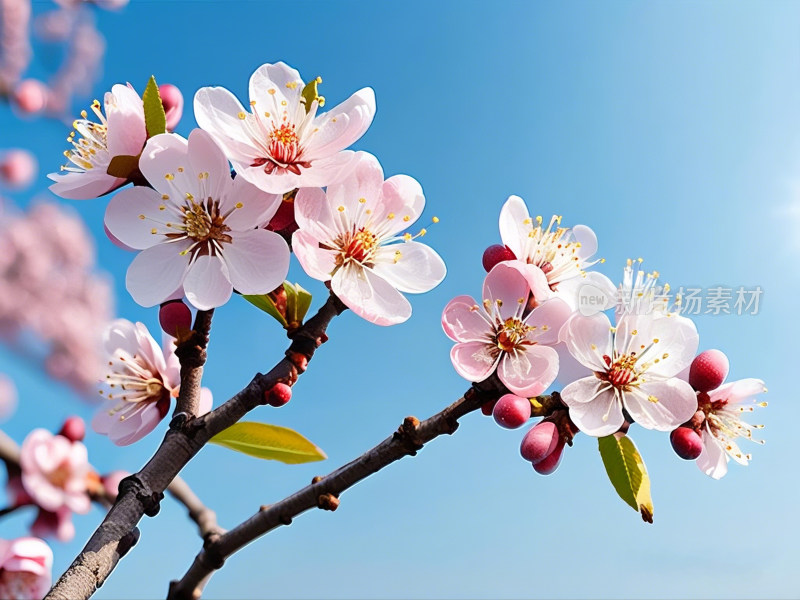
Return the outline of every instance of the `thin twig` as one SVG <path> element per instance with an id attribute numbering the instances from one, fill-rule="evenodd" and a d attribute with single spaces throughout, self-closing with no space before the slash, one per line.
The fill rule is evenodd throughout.
<path id="1" fill-rule="evenodd" d="M 406 456 L 414 456 L 426 443 L 443 434 L 452 434 L 458 427 L 460 418 L 503 393 L 505 388 L 493 377 L 485 382 L 475 385 L 461 398 L 440 412 L 422 422 L 413 417 L 407 417 L 397 431 L 361 456 L 324 477 L 317 477 L 307 486 L 276 504 L 262 507 L 257 513 L 236 527 L 205 545 L 181 580 L 171 582 L 167 600 L 195 600 L 200 597 L 205 585 L 214 571 L 220 569 L 228 557 L 244 546 L 279 526 L 290 524 L 296 516 L 315 507 L 335 511 L 339 504 L 339 495 L 360 481 L 398 460 Z"/>
<path id="2" fill-rule="evenodd" d="M 225 532 L 217 523 L 216 513 L 208 507 L 206 507 L 189 486 L 181 477 L 177 476 L 167 487 L 167 491 L 179 502 L 187 508 L 189 517 L 197 524 L 200 536 L 206 541 Z"/>
<path id="3" fill-rule="evenodd" d="M 194 325 L 190 335 L 185 339 L 179 340 L 175 353 L 179 360 L 181 367 L 180 372 L 181 384 L 173 417 L 182 414 L 189 419 L 196 417 L 200 400 L 200 394 L 203 369 L 207 357 L 206 348 L 208 343 L 212 317 L 214 311 L 213 309 L 206 311 L 198 311 L 196 315 Z"/>
<path id="4" fill-rule="evenodd" d="M 257 374 L 247 386 L 226 402 L 211 412 L 193 419 L 174 419 L 163 441 L 154 455 L 141 471 L 123 480 L 117 501 L 80 553 L 46 596 L 47 600 L 86 600 L 103 583 L 119 561 L 138 539 L 137 525 L 143 515 L 154 516 L 158 511 L 163 492 L 182 469 L 200 450 L 211 437 L 234 424 L 250 410 L 265 403 L 265 395 L 278 381 L 292 385 L 306 368 L 316 349 L 323 342 L 326 329 L 331 320 L 347 308 L 332 294 L 318 312 L 294 333 L 292 342 L 283 359 L 266 374 Z"/>

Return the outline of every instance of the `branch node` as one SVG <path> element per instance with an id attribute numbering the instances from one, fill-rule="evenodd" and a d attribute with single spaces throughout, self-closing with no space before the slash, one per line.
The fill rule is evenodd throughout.
<path id="1" fill-rule="evenodd" d="M 173 431 L 181 430 L 186 423 L 189 418 L 188 413 L 184 412 L 180 412 L 175 415 L 171 420 L 169 424 L 169 429 Z"/>
<path id="2" fill-rule="evenodd" d="M 263 511 L 261 512 L 268 510 L 271 506 L 272 505 L 264 504 L 266 505 L 262 505 L 259 507 L 259 511 Z"/>
<path id="3" fill-rule="evenodd" d="M 126 555 L 131 548 L 136 545 L 140 537 L 140 530 L 135 526 L 130 532 L 126 534 L 120 539 L 117 550 L 120 558 Z"/>
<path id="4" fill-rule="evenodd" d="M 308 363 L 308 359 L 307 355 L 290 349 L 286 354 L 287 358 L 295 367 L 299 373 L 303 373 L 307 368 Z"/>
<path id="5" fill-rule="evenodd" d="M 396 437 L 402 438 L 405 442 L 411 456 L 415 456 L 417 451 L 421 449 L 424 445 L 417 435 L 417 430 L 421 422 L 415 416 L 407 416 L 404 420 L 397 432 Z"/>
<path id="6" fill-rule="evenodd" d="M 314 476 L 311 481 L 312 485 L 320 482 L 324 479 L 323 478 L 322 476 Z"/>
<path id="7" fill-rule="evenodd" d="M 280 523 L 287 526 L 291 524 L 292 522 L 292 518 L 288 516 L 282 514 L 279 518 Z"/>
<path id="8" fill-rule="evenodd" d="M 326 493 L 319 496 L 317 500 L 317 507 L 323 510 L 334 511 L 339 507 L 340 502 L 338 498 L 334 495 L 330 493 Z"/>

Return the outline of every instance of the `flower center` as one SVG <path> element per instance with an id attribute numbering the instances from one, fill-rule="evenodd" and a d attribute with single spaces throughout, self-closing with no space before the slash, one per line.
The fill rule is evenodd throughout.
<path id="1" fill-rule="evenodd" d="M 67 461 L 65 460 L 54 470 L 47 474 L 47 480 L 55 487 L 63 489 L 70 478 L 71 470 Z"/>
<path id="2" fill-rule="evenodd" d="M 336 258 L 336 263 L 339 267 L 349 261 L 353 261 L 363 264 L 370 264 L 376 250 L 379 245 L 377 236 L 365 228 L 361 227 L 357 232 L 347 235 L 338 243 L 341 249 L 340 253 Z"/>
<path id="3" fill-rule="evenodd" d="M 228 234 L 230 227 L 225 224 L 226 215 L 220 213 L 219 202 L 209 197 L 205 203 L 198 202 L 187 193 L 187 203 L 180 209 L 183 213 L 183 234 L 168 234 L 168 236 L 187 237 L 196 242 L 191 251 L 200 255 L 208 254 L 212 245 L 219 247 L 221 243 L 232 243 L 232 237 Z M 237 204 L 235 208 L 241 208 L 241 204 Z"/>
<path id="4" fill-rule="evenodd" d="M 499 349 L 508 352 L 513 352 L 534 343 L 526 339 L 527 334 L 532 328 L 516 318 L 508 318 L 503 324 L 497 336 L 496 342 Z"/>
<path id="5" fill-rule="evenodd" d="M 623 388 L 632 385 L 636 385 L 637 374 L 634 368 L 636 364 L 637 359 L 634 355 L 626 354 L 619 357 L 614 361 L 607 355 L 603 355 L 603 360 L 609 368 L 605 373 L 595 373 L 599 378 L 609 382 L 616 387 Z"/>

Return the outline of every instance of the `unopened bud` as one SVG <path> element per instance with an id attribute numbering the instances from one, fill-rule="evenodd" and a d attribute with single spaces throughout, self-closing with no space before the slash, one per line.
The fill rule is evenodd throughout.
<path id="1" fill-rule="evenodd" d="M 542 461 L 552 454 L 558 445 L 560 440 L 560 434 L 556 425 L 551 421 L 545 420 L 540 422 L 529 430 L 521 442 L 520 452 L 523 458 L 535 464 Z"/>
<path id="2" fill-rule="evenodd" d="M 288 403 L 292 396 L 292 390 L 290 386 L 284 383 L 278 382 L 271 389 L 266 392 L 266 400 L 269 405 L 276 407 L 280 407 Z"/>
<path id="3" fill-rule="evenodd" d="M 24 188 L 31 184 L 37 173 L 38 167 L 36 159 L 30 152 L 23 150 L 11 150 L 4 155 L 0 164 L 0 179 L 8 186 L 14 188 Z"/>
<path id="4" fill-rule="evenodd" d="M 499 263 L 502 262 L 516 259 L 516 257 L 512 251 L 506 246 L 498 244 L 490 246 L 483 253 L 482 261 L 484 269 L 488 272 Z"/>
<path id="5" fill-rule="evenodd" d="M 703 352 L 696 357 L 691 363 L 689 375 L 689 383 L 696 390 L 700 392 L 709 392 L 719 387 L 725 379 L 729 371 L 729 361 L 726 355 L 719 350 L 711 349 Z"/>
<path id="6" fill-rule="evenodd" d="M 699 457 L 703 449 L 703 444 L 702 439 L 695 430 L 687 427 L 679 427 L 670 433 L 670 439 L 673 449 L 678 456 L 686 460 L 693 460 Z"/>
<path id="7" fill-rule="evenodd" d="M 41 112 L 47 104 L 48 90 L 45 84 L 40 81 L 33 79 L 27 79 L 19 83 L 14 90 L 13 95 L 13 99 L 17 107 L 24 113 L 32 115 Z"/>
<path id="8" fill-rule="evenodd" d="M 191 329 L 192 321 L 191 311 L 185 303 L 181 300 L 174 300 L 161 304 L 159 311 L 159 322 L 164 332 L 173 337 L 177 338 L 179 330 L 187 331 Z"/>
<path id="9" fill-rule="evenodd" d="M 493 409 L 493 416 L 497 424 L 504 428 L 513 429 L 519 428 L 526 423 L 531 416 L 531 403 L 527 398 L 523 398 L 514 394 L 506 394 L 498 400 Z"/>
<path id="10" fill-rule="evenodd" d="M 71 416 L 65 420 L 59 433 L 62 436 L 73 442 L 78 442 L 84 440 L 86 429 L 83 419 L 77 416 Z"/>
<path id="11" fill-rule="evenodd" d="M 171 84 L 162 84 L 158 86 L 160 98 L 165 111 L 166 119 L 166 127 L 168 131 L 174 131 L 181 119 L 183 110 L 184 102 L 183 96 L 179 88 Z"/>

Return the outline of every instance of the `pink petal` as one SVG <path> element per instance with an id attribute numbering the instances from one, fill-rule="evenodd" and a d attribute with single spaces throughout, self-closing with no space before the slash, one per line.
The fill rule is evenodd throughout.
<path id="1" fill-rule="evenodd" d="M 414 293 L 424 293 L 436 287 L 444 278 L 446 274 L 446 268 L 444 262 L 438 254 L 428 246 L 414 241 L 382 247 L 379 251 L 376 263 L 373 269 L 376 274 L 383 278 L 401 292 Z"/>
<path id="2" fill-rule="evenodd" d="M 352 168 L 346 178 L 340 179 L 338 183 L 329 185 L 327 191 L 328 202 L 333 206 L 344 206 L 346 215 L 350 216 L 351 220 L 355 220 L 354 216 L 368 209 L 373 211 L 373 218 L 379 218 L 377 213 L 381 210 L 378 205 L 384 180 L 383 170 L 376 157 L 366 152 L 356 152 Z M 360 202 L 361 198 L 366 200 L 365 204 Z"/>
<path id="3" fill-rule="evenodd" d="M 535 308 L 525 320 L 526 324 L 537 328 L 527 337 L 541 344 L 545 344 L 552 345 L 558 342 L 560 329 L 569 318 L 572 312 L 567 303 L 557 297 L 546 301 Z"/>
<path id="4" fill-rule="evenodd" d="M 351 263 L 338 270 L 331 280 L 331 289 L 352 311 L 368 321 L 378 325 L 392 325 L 406 321 L 411 316 L 411 307 L 408 301 L 390 284 L 370 270 Z"/>
<path id="5" fill-rule="evenodd" d="M 483 287 L 483 298 L 490 301 L 497 309 L 503 320 L 521 315 L 521 307 L 527 303 L 528 295 L 530 290 L 526 279 L 515 269 L 504 263 L 499 263 L 486 276 Z"/>
<path id="6" fill-rule="evenodd" d="M 458 374 L 469 381 L 476 382 L 483 381 L 494 372 L 500 359 L 500 353 L 494 354 L 494 344 L 478 341 L 458 343 L 451 350 L 450 356 L 453 366 Z"/>
<path id="7" fill-rule="evenodd" d="M 232 184 L 229 164 L 222 150 L 209 133 L 200 129 L 193 129 L 188 138 L 188 161 L 191 174 L 196 178 L 202 173 L 208 173 L 208 177 L 204 178 L 202 187 L 205 192 L 205 196 L 219 200 Z M 240 200 L 236 197 L 232 203 Z"/>
<path id="8" fill-rule="evenodd" d="M 295 219 L 301 231 L 312 237 L 319 242 L 330 242 L 341 229 L 340 219 L 333 214 L 332 203 L 328 201 L 325 191 L 319 188 L 301 188 L 298 192 L 294 201 L 295 209 Z"/>
<path id="9" fill-rule="evenodd" d="M 591 370 L 586 367 L 573 357 L 564 343 L 560 343 L 553 346 L 559 356 L 559 371 L 556 381 L 563 386 L 577 380 L 591 375 Z"/>
<path id="10" fill-rule="evenodd" d="M 603 359 L 603 355 L 612 356 L 612 338 L 610 321 L 604 313 L 599 313 L 591 316 L 574 315 L 564 324 L 559 333 L 559 337 L 566 345 L 571 354 L 582 364 L 593 371 L 604 372 L 608 369 Z"/>
<path id="11" fill-rule="evenodd" d="M 136 156 L 141 152 L 147 137 L 142 99 L 135 91 L 126 85 L 117 84 L 112 87 L 111 93 L 107 93 L 104 100 L 108 131 L 107 137 L 108 151 L 111 156 L 125 155 Z"/>
<path id="12" fill-rule="evenodd" d="M 198 257 L 190 267 L 183 282 L 187 300 L 195 307 L 201 310 L 207 310 L 221 306 L 229 300 L 233 289 L 226 266 L 221 257 L 207 255 Z"/>
<path id="13" fill-rule="evenodd" d="M 696 354 L 699 342 L 699 337 L 694 323 L 687 318 L 677 315 L 661 317 L 654 313 L 644 315 L 626 314 L 618 321 L 614 344 L 615 350 L 621 354 L 635 351 L 642 361 L 646 360 L 653 363 L 647 372 L 666 378 L 675 376 L 690 364 Z M 656 358 L 660 359 L 658 363 L 653 362 Z"/>
<path id="14" fill-rule="evenodd" d="M 217 87 L 205 87 L 198 90 L 194 98 L 194 108 L 195 118 L 199 126 L 210 133 L 217 143 L 221 146 L 230 161 L 248 166 L 262 153 L 254 144 L 248 131 L 246 122 L 239 118 L 239 114 L 245 112 L 241 104 L 235 96 L 225 88 Z M 237 172 L 241 173 L 242 169 L 237 168 Z"/>
<path id="15" fill-rule="evenodd" d="M 348 147 L 361 137 L 369 127 L 375 114 L 375 98 L 374 91 L 370 88 L 362 88 L 345 101 L 315 119 L 313 125 L 318 130 L 308 142 L 306 150 L 311 160 L 318 159 L 342 150 Z"/>
<path id="16" fill-rule="evenodd" d="M 442 313 L 442 325 L 447 336 L 454 341 L 460 342 L 479 341 L 485 344 L 494 332 L 493 325 L 487 321 L 482 307 L 470 296 L 458 296 L 449 302 Z"/>
<path id="17" fill-rule="evenodd" d="M 196 195 L 198 184 L 197 175 L 191 172 L 188 154 L 188 141 L 177 134 L 165 133 L 154 136 L 147 141 L 139 162 L 140 171 L 158 193 L 173 196 L 173 201 L 179 204 L 183 203 L 185 193 L 190 191 Z"/>
<path id="18" fill-rule="evenodd" d="M 728 459 L 721 443 L 708 430 L 706 424 L 706 428 L 702 433 L 703 449 L 700 455 L 696 460 L 697 466 L 707 475 L 717 480 L 721 479 L 727 472 L 727 467 Z"/>
<path id="19" fill-rule="evenodd" d="M 213 407 L 213 396 L 211 390 L 203 386 L 200 391 L 200 396 L 197 415 L 201 416 L 211 411 Z"/>
<path id="20" fill-rule="evenodd" d="M 157 403 L 151 402 L 146 404 L 141 409 L 129 414 L 123 421 L 117 420 L 116 424 L 112 429 L 109 435 L 110 440 L 117 446 L 124 446 L 129 445 L 140 439 L 152 431 L 163 418 L 158 408 Z"/>
<path id="21" fill-rule="evenodd" d="M 390 213 L 395 213 L 395 218 L 391 220 L 390 227 L 386 230 L 390 234 L 395 234 L 405 229 L 417 221 L 425 207 L 425 198 L 420 184 L 410 176 L 404 175 L 395 175 L 386 180 L 382 187 L 382 199 L 383 211 L 374 215 L 376 219 L 383 219 Z"/>
<path id="22" fill-rule="evenodd" d="M 736 403 L 750 399 L 766 391 L 763 380 L 751 378 L 748 378 L 724 384 L 715 390 L 709 392 L 709 397 L 712 402 L 718 400 L 725 400 Z"/>
<path id="23" fill-rule="evenodd" d="M 91 169 L 84 173 L 71 172 L 63 174 L 51 174 L 47 177 L 56 182 L 49 186 L 50 191 L 62 198 L 74 200 L 81 200 L 97 198 L 119 187 L 125 183 L 125 179 L 113 177 L 96 169 Z"/>
<path id="24" fill-rule="evenodd" d="M 233 235 L 233 242 L 224 246 L 223 255 L 230 281 L 234 288 L 242 294 L 264 294 L 270 292 L 283 282 L 288 273 L 290 256 L 290 252 L 285 240 L 278 234 L 262 229 L 254 229 Z"/>
<path id="25" fill-rule="evenodd" d="M 167 228 L 165 224 L 170 218 L 178 220 L 177 211 L 172 203 L 167 204 L 162 200 L 161 195 L 151 188 L 140 186 L 136 186 L 121 191 L 112 197 L 107 206 L 104 222 L 110 233 L 121 242 L 131 248 L 141 250 L 165 241 L 164 235 L 168 233 L 174 233 L 174 229 Z M 169 209 L 160 210 L 160 207 L 168 207 Z"/>
<path id="26" fill-rule="evenodd" d="M 273 64 L 265 64 L 259 67 L 252 75 L 249 82 L 249 92 L 250 100 L 256 100 L 254 109 L 261 112 L 268 111 L 278 113 L 286 110 L 293 116 L 302 90 L 305 85 L 298 71 L 281 62 Z M 283 99 L 288 103 L 282 108 Z M 271 95 L 268 90 L 274 90 Z"/>
<path id="27" fill-rule="evenodd" d="M 292 237 L 292 248 L 296 257 L 304 270 L 309 276 L 322 281 L 327 281 L 331 279 L 331 274 L 336 267 L 335 260 L 335 252 L 326 249 L 320 248 L 318 239 L 308 232 L 301 229 L 295 232 Z"/>
<path id="28" fill-rule="evenodd" d="M 561 394 L 562 399 L 569 407 L 569 416 L 582 432 L 597 437 L 603 437 L 614 433 L 621 427 L 624 421 L 621 404 L 617 399 L 612 386 L 593 377 L 588 377 L 572 383 L 565 387 Z"/>
<path id="29" fill-rule="evenodd" d="M 159 244 L 144 250 L 135 257 L 128 269 L 126 277 L 126 286 L 133 299 L 142 306 L 149 307 L 161 303 L 182 284 L 189 264 L 189 256 L 180 254 L 192 245 L 191 240 L 180 240 L 175 242 Z"/>
<path id="30" fill-rule="evenodd" d="M 524 251 L 524 246 L 530 232 L 533 228 L 528 209 L 524 201 L 516 195 L 511 195 L 501 209 L 499 224 L 500 234 L 503 242 L 515 255 L 519 259 L 525 261 Z"/>
<path id="31" fill-rule="evenodd" d="M 555 350 L 547 346 L 535 345 L 523 352 L 507 353 L 501 358 L 498 368 L 498 376 L 505 386 L 513 393 L 523 397 L 531 397 L 541 394 L 554 381 L 558 371 L 558 356 Z"/>
<path id="32" fill-rule="evenodd" d="M 226 225 L 236 231 L 242 231 L 265 225 L 275 214 L 283 199 L 281 194 L 270 194 L 261 190 L 243 178 L 237 176 L 231 184 L 229 195 L 232 203 L 241 203 L 241 208 L 234 208 L 225 221 Z"/>
<path id="33" fill-rule="evenodd" d="M 239 174 L 258 187 L 266 192 L 280 194 L 287 192 L 295 188 L 314 187 L 324 187 L 340 181 L 348 175 L 354 166 L 356 155 L 353 151 L 343 151 L 328 157 L 314 160 L 309 167 L 302 167 L 300 175 L 287 171 L 276 172 L 272 174 L 266 174 L 262 166 L 251 167 L 249 163 L 238 164 L 232 160 Z"/>
<path id="34" fill-rule="evenodd" d="M 690 419 L 697 410 L 697 395 L 688 383 L 676 378 L 663 381 L 653 381 L 649 379 L 638 387 L 631 387 L 629 391 L 624 392 L 624 404 L 630 415 L 641 427 L 663 431 L 670 431 Z"/>

